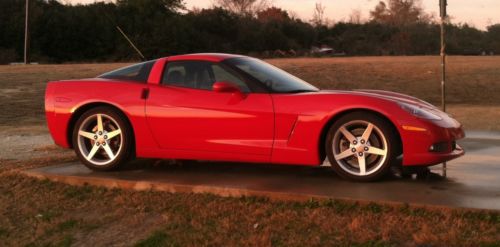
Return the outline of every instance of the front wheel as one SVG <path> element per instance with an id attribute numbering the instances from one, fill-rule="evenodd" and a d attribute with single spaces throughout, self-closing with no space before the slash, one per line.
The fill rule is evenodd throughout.
<path id="1" fill-rule="evenodd" d="M 365 182 L 374 181 L 379 179 L 390 171 L 391 164 L 396 160 L 398 147 L 397 146 L 397 138 L 391 125 L 384 119 L 374 114 L 365 112 L 355 112 L 346 115 L 337 120 L 329 130 L 326 143 L 326 151 L 331 164 L 336 173 L 345 178 L 356 181 Z"/>
<path id="2" fill-rule="evenodd" d="M 73 146 L 77 155 L 84 165 L 93 170 L 106 171 L 113 170 L 125 163 L 133 156 L 133 151 L 132 132 L 130 127 L 124 116 L 111 107 L 98 107 L 85 112 L 77 121 L 73 133 Z"/>

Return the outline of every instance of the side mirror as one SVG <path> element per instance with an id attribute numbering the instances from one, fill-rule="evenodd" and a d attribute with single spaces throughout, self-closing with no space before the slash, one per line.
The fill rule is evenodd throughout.
<path id="1" fill-rule="evenodd" d="M 215 82 L 212 88 L 214 92 L 223 93 L 241 93 L 241 91 L 239 87 L 232 83 L 228 82 Z"/>

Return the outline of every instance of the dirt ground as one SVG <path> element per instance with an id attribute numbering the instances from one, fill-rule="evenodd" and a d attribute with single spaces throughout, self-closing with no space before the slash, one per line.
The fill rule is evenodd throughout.
<path id="1" fill-rule="evenodd" d="M 124 246 L 135 245 L 140 246 L 259 245 L 305 245 L 414 246 L 500 246 L 500 216 L 497 212 L 414 207 L 406 205 L 363 204 L 341 201 L 317 201 L 301 202 L 269 201 L 264 198 L 223 198 L 211 195 L 179 194 L 109 190 L 89 186 L 77 187 L 32 179 L 19 175 L 17 171 L 34 167 L 51 165 L 76 160 L 72 150 L 64 150 L 54 146 L 47 132 L 43 112 L 43 99 L 46 82 L 52 80 L 93 77 L 126 64 L 80 64 L 67 65 L 0 66 L 0 171 L 0 246 Z M 268 61 L 324 89 L 384 89 L 410 94 L 434 103 L 439 103 L 439 59 L 435 57 L 365 57 L 367 58 L 275 59 Z M 466 125 L 466 129 L 500 130 L 500 66 L 500 57 L 449 57 L 449 92 L 450 112 Z"/>

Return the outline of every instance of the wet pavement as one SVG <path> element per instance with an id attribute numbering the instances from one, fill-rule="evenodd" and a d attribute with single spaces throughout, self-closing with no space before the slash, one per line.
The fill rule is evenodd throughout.
<path id="1" fill-rule="evenodd" d="M 173 192 L 215 193 L 224 196 L 232 196 L 253 195 L 285 198 L 302 197 L 325 197 L 370 201 L 397 202 L 444 206 L 500 210 L 500 137 L 499 133 L 477 132 L 468 132 L 468 138 L 459 143 L 468 151 L 465 156 L 448 163 L 447 178 L 441 177 L 441 165 L 433 167 L 431 175 L 421 178 L 388 178 L 375 183 L 356 183 L 343 180 L 327 167 L 309 167 L 212 162 L 182 162 L 141 160 L 133 163 L 124 170 L 117 172 L 92 172 L 79 163 L 66 164 L 29 170 L 24 173 L 32 176 L 50 179 L 76 185 L 89 184 L 110 187 L 119 187 L 142 190 L 154 189 Z"/>

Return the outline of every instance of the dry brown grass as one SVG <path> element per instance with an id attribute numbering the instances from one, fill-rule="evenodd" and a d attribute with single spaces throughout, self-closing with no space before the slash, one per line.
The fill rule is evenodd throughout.
<path id="1" fill-rule="evenodd" d="M 25 125 L 42 124 L 45 122 L 44 113 L 44 98 L 45 86 L 48 81 L 83 78 L 90 78 L 110 70 L 126 65 L 127 64 L 76 64 L 74 65 L 34 65 L 26 66 L 22 65 L 12 66 L 6 65 L 0 66 L 0 113 L 0 126 L 10 125 L 14 126 Z"/>
<path id="2" fill-rule="evenodd" d="M 273 59 L 268 61 L 324 89 L 374 89 L 389 90 L 409 94 L 437 104 L 440 102 L 440 90 L 439 57 L 373 57 Z M 0 126 L 43 124 L 45 120 L 43 114 L 43 99 L 46 82 L 53 80 L 93 77 L 104 72 L 126 65 L 127 64 L 78 64 L 72 65 L 1 66 L 0 68 Z M 448 69 L 448 100 L 451 112 L 470 129 L 500 130 L 499 122 L 500 112 L 500 57 L 450 57 Z"/>
<path id="3" fill-rule="evenodd" d="M 466 130 L 477 130 L 496 131 L 500 130 L 500 106 L 492 106 L 470 105 L 451 105 L 448 110 L 453 116 L 463 124 Z"/>
<path id="4" fill-rule="evenodd" d="M 280 59 L 268 60 L 272 63 L 322 88 L 337 89 L 378 89 L 387 90 L 409 94 L 436 104 L 440 103 L 440 61 L 438 57 L 426 56 L 422 57 L 364 57 L 342 58 L 320 58 Z M 500 99 L 500 57 L 448 57 L 448 89 L 447 96 L 449 104 L 484 105 L 500 105 Z"/>

